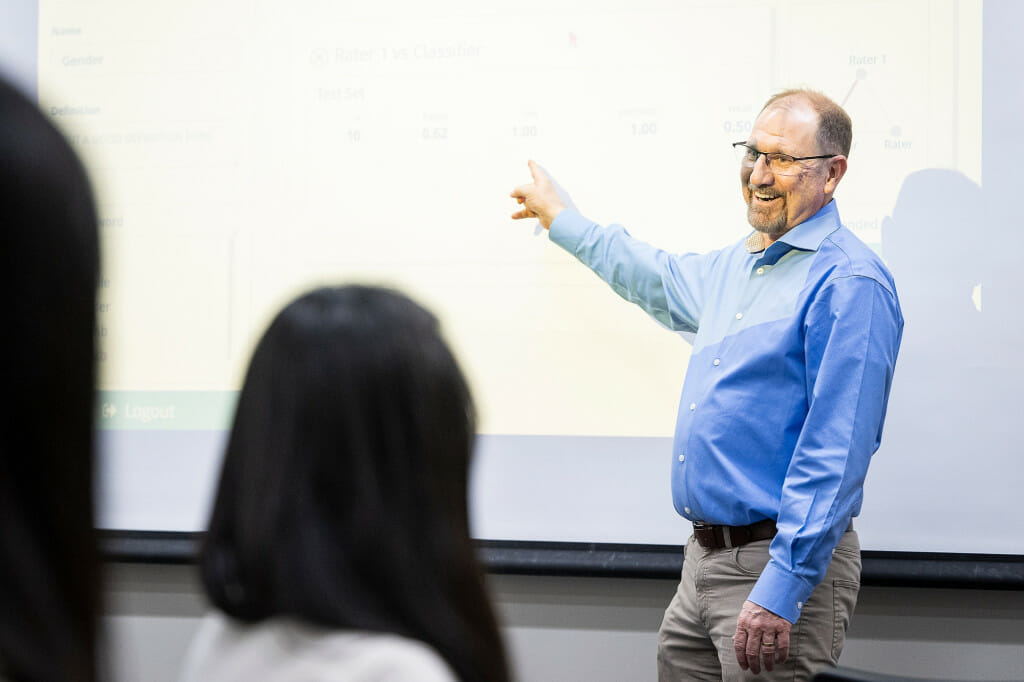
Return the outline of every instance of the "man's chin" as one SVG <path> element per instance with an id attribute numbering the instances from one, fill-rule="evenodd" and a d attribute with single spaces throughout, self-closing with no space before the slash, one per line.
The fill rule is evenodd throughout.
<path id="1" fill-rule="evenodd" d="M 770 237 L 774 240 L 788 232 L 785 226 L 780 227 L 774 226 L 766 227 L 762 227 L 752 224 L 752 227 L 758 232 Z"/>
<path id="2" fill-rule="evenodd" d="M 748 211 L 748 222 L 752 228 L 761 233 L 773 238 L 780 236 L 786 232 L 786 226 L 784 221 L 772 220 L 765 219 L 765 217 L 752 211 Z"/>

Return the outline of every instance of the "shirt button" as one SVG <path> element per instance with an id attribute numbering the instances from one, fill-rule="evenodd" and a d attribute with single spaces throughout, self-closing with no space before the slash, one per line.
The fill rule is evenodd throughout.
<path id="1" fill-rule="evenodd" d="M 684 511 L 686 514 L 690 514 L 691 513 L 691 509 L 688 507 L 684 507 Z"/>
<path id="2" fill-rule="evenodd" d="M 678 457 L 678 461 L 681 463 L 685 461 L 685 456 L 682 454 L 681 453 Z"/>
<path id="3" fill-rule="evenodd" d="M 802 609 L 803 605 L 803 602 L 797 602 L 797 607 L 798 609 Z"/>
<path id="4" fill-rule="evenodd" d="M 735 319 L 740 320 L 742 319 L 743 315 L 742 313 L 738 313 L 735 315 Z"/>
<path id="5" fill-rule="evenodd" d="M 765 274 L 764 273 L 764 269 L 763 267 L 759 267 L 756 271 L 756 274 L 761 275 Z"/>
<path id="6" fill-rule="evenodd" d="M 719 366 L 721 362 L 720 359 L 716 358 L 715 360 L 714 358 L 713 365 L 715 366 Z"/>
<path id="7" fill-rule="evenodd" d="M 696 404 L 697 403 L 691 403 L 689 407 L 690 410 L 693 411 L 695 410 Z"/>

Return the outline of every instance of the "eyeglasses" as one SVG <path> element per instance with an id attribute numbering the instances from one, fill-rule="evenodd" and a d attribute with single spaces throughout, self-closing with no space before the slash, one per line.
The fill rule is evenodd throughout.
<path id="1" fill-rule="evenodd" d="M 759 157 L 763 156 L 767 167 L 774 173 L 783 175 L 794 174 L 800 171 L 803 167 L 797 162 L 809 160 L 834 158 L 837 154 L 830 154 L 800 157 L 795 157 L 787 154 L 775 152 L 763 152 L 741 141 L 732 144 L 737 157 L 743 166 L 751 168 L 755 165 Z"/>

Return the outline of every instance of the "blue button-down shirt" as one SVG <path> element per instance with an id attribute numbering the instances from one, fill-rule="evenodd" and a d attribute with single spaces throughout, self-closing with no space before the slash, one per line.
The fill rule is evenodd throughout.
<path id="1" fill-rule="evenodd" d="M 621 225 L 599 226 L 572 210 L 563 210 L 550 226 L 550 238 L 586 264 L 626 300 L 636 303 L 667 328 L 697 333 L 680 400 L 672 457 L 671 486 L 675 509 L 687 519 L 715 524 L 744 525 L 765 519 L 775 519 L 779 531 L 770 546 L 771 558 L 748 599 L 795 623 L 805 600 L 824 575 L 838 540 L 861 507 L 863 484 L 871 456 L 878 449 L 903 323 L 892 277 L 878 256 L 841 224 L 834 200 L 765 249 L 757 232 L 728 248 L 706 254 L 671 254 L 632 238 Z"/>

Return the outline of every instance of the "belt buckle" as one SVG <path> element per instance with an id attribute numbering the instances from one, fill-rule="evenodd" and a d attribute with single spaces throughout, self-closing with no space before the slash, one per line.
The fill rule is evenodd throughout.
<path id="1" fill-rule="evenodd" d="M 727 525 L 716 525 L 710 524 L 700 521 L 695 521 L 693 524 L 695 534 L 700 541 L 702 537 L 707 541 L 699 543 L 703 546 L 710 549 L 730 549 L 744 544 L 744 541 L 740 540 L 734 544 L 732 536 L 732 528 Z M 722 542 L 718 542 L 716 529 L 721 529 Z"/>
<path id="2" fill-rule="evenodd" d="M 701 521 L 694 521 L 693 524 L 694 533 L 700 545 L 706 549 L 713 549 L 717 548 L 718 544 L 715 538 L 714 526 Z"/>

